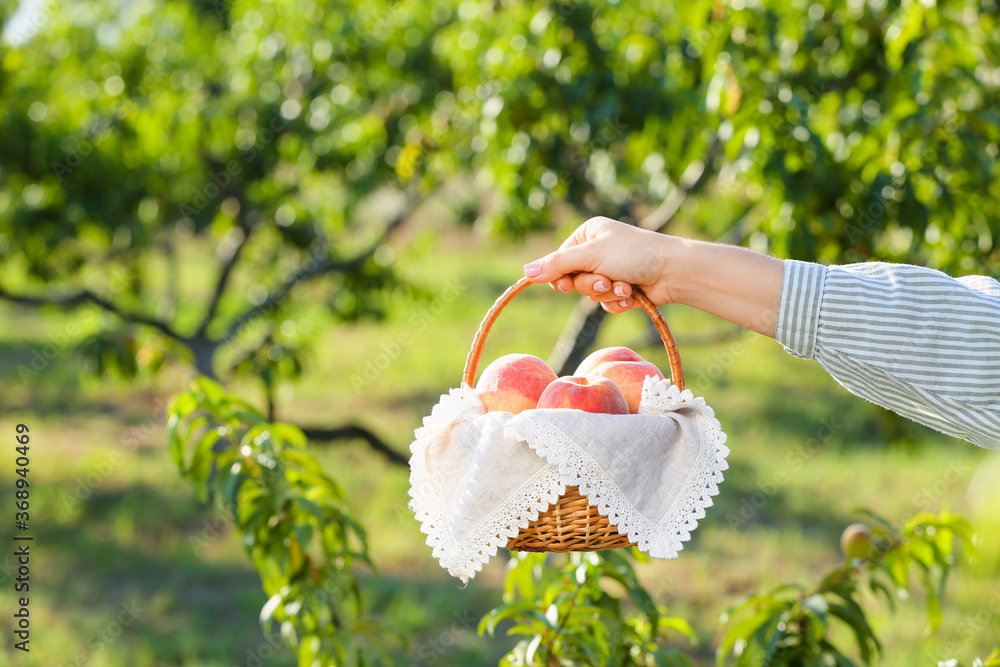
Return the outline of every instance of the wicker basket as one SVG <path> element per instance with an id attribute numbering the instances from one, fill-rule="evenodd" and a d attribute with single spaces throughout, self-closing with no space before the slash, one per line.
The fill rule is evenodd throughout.
<path id="1" fill-rule="evenodd" d="M 635 545 L 592 506 L 586 497 L 580 495 L 576 486 L 568 486 L 564 494 L 534 521 L 508 542 L 506 548 L 513 551 L 547 552 L 589 551 L 630 547 Z M 522 278 L 503 293 L 488 311 L 476 334 L 465 365 L 463 381 L 471 387 L 475 386 L 476 374 L 487 336 L 493 324 L 505 306 L 532 282 L 526 278 Z M 669 327 L 658 310 L 638 287 L 632 286 L 632 296 L 652 320 L 664 343 L 668 356 L 672 381 L 683 391 L 684 381 L 679 353 Z"/>

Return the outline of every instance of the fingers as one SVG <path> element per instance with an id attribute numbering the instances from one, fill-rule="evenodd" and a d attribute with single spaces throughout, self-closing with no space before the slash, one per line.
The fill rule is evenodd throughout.
<path id="1" fill-rule="evenodd" d="M 602 308 L 608 312 L 614 314 L 625 312 L 635 306 L 634 298 L 630 297 L 619 301 L 605 302 L 601 303 Z"/>
<path id="2" fill-rule="evenodd" d="M 552 287 L 552 288 L 559 292 L 568 293 L 574 289 L 573 282 L 573 278 L 570 276 L 563 276 L 549 283 Z"/>
<path id="3" fill-rule="evenodd" d="M 566 275 L 591 270 L 598 260 L 590 245 L 576 245 L 561 248 L 537 261 L 524 265 L 524 275 L 534 282 L 553 282 Z"/>
<path id="4" fill-rule="evenodd" d="M 613 281 L 599 274 L 583 273 L 572 276 L 562 276 L 550 282 L 550 286 L 557 291 L 565 293 L 575 290 L 594 301 L 599 302 L 610 312 L 623 312 L 629 309 L 634 305 L 634 301 L 631 297 L 633 289 L 629 283 L 620 281 Z"/>
<path id="5" fill-rule="evenodd" d="M 612 281 L 599 274 L 580 273 L 572 277 L 573 287 L 581 294 L 589 297 L 595 301 L 607 302 L 620 300 L 631 296 L 632 288 L 629 283 L 620 281 Z"/>
<path id="6" fill-rule="evenodd" d="M 603 308 L 610 313 L 620 313 L 631 309 L 634 305 L 631 285 L 625 282 L 617 281 L 612 281 L 598 274 L 579 274 L 573 277 L 573 287 L 583 295 L 588 296 L 592 301 L 600 302 Z"/>
<path id="7" fill-rule="evenodd" d="M 604 218 L 592 218 L 580 226 L 563 242 L 558 250 L 524 266 L 524 275 L 534 282 L 551 282 L 556 290 L 558 285 L 569 286 L 562 282 L 557 282 L 559 278 L 575 273 L 593 271 L 601 260 L 601 253 L 593 242 L 600 234 L 600 225 L 612 221 Z"/>

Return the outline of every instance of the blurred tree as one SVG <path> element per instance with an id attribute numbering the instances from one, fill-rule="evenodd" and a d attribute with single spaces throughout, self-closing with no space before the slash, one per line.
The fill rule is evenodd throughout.
<path id="1" fill-rule="evenodd" d="M 832 262 L 874 258 L 924 263 L 959 273 L 994 267 L 997 259 L 999 32 L 997 3 L 915 2 L 720 3 L 473 2 L 442 3 L 273 0 L 269 2 L 140 0 L 123 7 L 112 0 L 91 0 L 46 8 L 36 30 L 3 45 L 0 87 L 0 232 L 4 238 L 3 297 L 31 304 L 95 305 L 174 340 L 204 375 L 218 375 L 216 355 L 229 344 L 264 345 L 266 322 L 280 314 L 298 285 L 317 280 L 335 313 L 361 317 L 393 275 L 380 246 L 436 184 L 458 174 L 475 175 L 480 224 L 508 234 L 603 213 L 662 230 L 681 214 L 690 231 L 786 256 Z M 587 349 L 603 316 L 587 302 L 558 348 L 557 360 L 566 369 Z M 193 235 L 215 243 L 215 270 L 185 282 L 172 261 Z M 373 235 L 364 203 L 389 202 L 385 230 Z"/>
<path id="2" fill-rule="evenodd" d="M 241 371 L 262 379 L 270 404 L 277 379 L 296 374 L 302 367 L 288 341 L 275 340 L 277 327 L 293 310 L 292 300 L 307 282 L 318 284 L 309 296 L 325 301 L 333 314 L 346 321 L 380 313 L 379 297 L 394 285 L 390 252 L 383 246 L 433 188 L 399 182 L 386 150 L 400 142 L 400 118 L 424 96 L 431 99 L 450 79 L 431 57 L 427 37 L 437 24 L 416 4 L 374 8 L 361 2 L 334 13 L 316 3 L 182 2 L 95 0 L 48 6 L 4 35 L 0 64 L 0 297 L 25 305 L 98 308 L 114 316 L 83 350 L 98 362 L 97 370 L 135 374 L 137 350 L 177 351 L 209 378 Z M 361 437 L 381 445 L 376 435 L 354 424 L 345 429 L 311 429 L 316 437 Z"/>
<path id="3" fill-rule="evenodd" d="M 996 161 L 1000 136 L 1000 29 L 996 2 L 794 2 L 705 2 L 678 3 L 503 2 L 489 8 L 466 2 L 435 44 L 435 53 L 451 65 L 457 86 L 476 91 L 483 100 L 476 133 L 451 137 L 446 146 L 469 153 L 482 182 L 502 202 L 489 217 L 493 226 L 517 231 L 570 209 L 570 215 L 608 214 L 662 230 L 682 211 L 694 232 L 787 257 L 828 262 L 876 259 L 916 262 L 960 273 L 996 271 L 1000 185 Z M 563 373 L 573 370 L 596 334 L 604 311 L 584 300 L 551 360 Z"/>

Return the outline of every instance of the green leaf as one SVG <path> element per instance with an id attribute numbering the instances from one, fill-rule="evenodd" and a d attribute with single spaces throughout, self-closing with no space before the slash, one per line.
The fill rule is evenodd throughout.
<path id="1" fill-rule="evenodd" d="M 864 515 L 872 519 L 881 525 L 887 532 L 890 536 L 898 536 L 899 533 L 893 523 L 886 518 L 866 508 L 856 508 L 855 513 Z"/>
<path id="2" fill-rule="evenodd" d="M 874 654 L 880 653 L 881 647 L 860 607 L 852 601 L 847 601 L 850 603 L 840 604 L 831 602 L 829 606 L 829 613 L 847 624 L 854 634 L 862 659 L 866 664 L 870 663 Z"/>
<path id="3" fill-rule="evenodd" d="M 904 589 L 908 589 L 908 580 L 907 575 L 909 563 L 909 558 L 905 549 L 901 548 L 897 548 L 886 552 L 883 558 L 883 564 L 887 569 L 891 576 L 893 581 L 898 588 Z"/>
<path id="4" fill-rule="evenodd" d="M 877 576 L 878 571 L 873 571 L 869 579 L 869 585 L 873 593 L 882 593 L 890 607 L 890 610 L 895 611 L 895 596 L 893 590 Z"/>
<path id="5" fill-rule="evenodd" d="M 271 596 L 262 608 L 260 614 L 260 622 L 266 632 L 268 632 L 268 627 L 273 617 L 275 612 L 285 599 L 284 594 L 278 593 Z"/>
<path id="6" fill-rule="evenodd" d="M 940 600 L 933 586 L 927 585 L 927 610 L 929 625 L 932 631 L 937 630 L 940 626 L 943 619 L 943 613 Z"/>
<path id="7" fill-rule="evenodd" d="M 903 55 L 913 40 L 918 39 L 923 32 L 924 10 L 920 3 L 909 3 L 905 9 L 900 9 L 896 14 L 893 20 L 886 29 L 886 59 L 891 68 L 898 70 L 903 66 Z"/>
<path id="8" fill-rule="evenodd" d="M 728 624 L 717 654 L 717 665 L 723 665 L 727 656 L 731 653 L 737 641 L 743 640 L 750 644 L 759 630 L 770 624 L 776 625 L 786 607 L 776 610 L 772 608 L 765 608 L 748 617 Z"/>
<path id="9" fill-rule="evenodd" d="M 696 643 L 697 635 L 687 620 L 677 617 L 661 617 L 660 624 L 664 629 L 673 630 L 680 633 L 691 640 L 692 644 Z"/>

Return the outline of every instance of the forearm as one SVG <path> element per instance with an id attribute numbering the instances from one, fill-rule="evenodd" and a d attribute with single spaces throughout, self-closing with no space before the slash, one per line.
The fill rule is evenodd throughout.
<path id="1" fill-rule="evenodd" d="M 676 237 L 664 237 L 665 264 L 668 268 L 666 278 L 671 300 L 714 314 L 740 326 L 774 338 L 784 270 L 784 261 L 739 247 L 698 241 Z"/>

